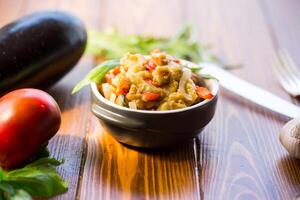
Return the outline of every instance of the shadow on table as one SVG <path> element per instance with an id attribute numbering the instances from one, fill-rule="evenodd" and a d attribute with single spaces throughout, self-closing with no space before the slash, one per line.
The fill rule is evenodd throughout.
<path id="1" fill-rule="evenodd" d="M 125 144 L 119 144 L 127 148 L 138 152 L 142 154 L 144 154 L 148 156 L 160 156 L 167 157 L 173 155 L 178 155 L 179 152 L 186 152 L 193 149 L 190 148 L 193 147 L 194 143 L 194 141 L 195 140 L 192 139 L 188 140 L 179 145 L 176 145 L 167 147 L 150 149 L 146 148 L 141 148 L 135 147 Z M 175 160 L 179 162 L 178 158 Z"/>
<path id="2" fill-rule="evenodd" d="M 282 157 L 278 162 L 277 164 L 281 174 L 284 175 L 284 176 L 290 185 L 297 186 L 299 187 L 300 183 L 300 160 L 293 158 L 287 155 L 287 156 Z M 299 193 L 300 195 L 300 192 Z"/>

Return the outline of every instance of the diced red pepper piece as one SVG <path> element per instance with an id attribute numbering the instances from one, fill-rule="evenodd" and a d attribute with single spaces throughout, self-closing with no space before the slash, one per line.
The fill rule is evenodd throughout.
<path id="1" fill-rule="evenodd" d="M 157 66 L 154 62 L 150 60 L 147 64 L 146 62 L 146 69 L 151 72 L 155 70 Z"/>
<path id="2" fill-rule="evenodd" d="M 116 76 L 117 75 L 120 73 L 120 67 L 118 66 L 114 68 L 112 72 L 112 74 Z"/>
<path id="3" fill-rule="evenodd" d="M 117 95 L 124 94 L 122 95 L 126 95 L 129 91 L 130 87 L 130 85 L 127 79 L 121 78 L 120 79 L 120 84 L 116 91 Z"/>
<path id="4" fill-rule="evenodd" d="M 205 99 L 209 99 L 213 98 L 214 95 L 205 87 L 196 86 L 196 92 L 198 96 L 199 97 Z"/>
<path id="5" fill-rule="evenodd" d="M 181 63 L 180 60 L 176 60 L 178 59 L 174 60 L 175 63 L 180 64 Z"/>
<path id="6" fill-rule="evenodd" d="M 145 92 L 144 94 L 143 92 L 142 99 L 142 100 L 147 102 L 148 101 L 155 101 L 159 99 L 160 98 L 160 94 L 152 92 Z"/>

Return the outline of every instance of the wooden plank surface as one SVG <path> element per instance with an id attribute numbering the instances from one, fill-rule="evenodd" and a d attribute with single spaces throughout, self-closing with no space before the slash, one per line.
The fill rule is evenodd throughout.
<path id="1" fill-rule="evenodd" d="M 299 194 L 300 186 L 288 179 L 299 180 L 299 162 L 289 158 L 278 140 L 278 134 L 281 127 L 288 119 L 257 106 L 224 90 L 219 102 L 219 110 L 214 121 L 200 138 L 200 150 L 202 157 L 200 159 L 204 169 L 203 186 L 204 195 L 208 199 L 291 199 Z M 273 43 L 262 10 L 258 1 L 247 1 L 232 0 L 228 1 L 190 1 L 190 12 L 187 12 L 189 17 L 199 29 L 201 39 L 212 44 L 215 48 L 217 53 L 223 54 L 234 62 L 240 62 L 244 65 L 242 69 L 234 70 L 232 72 L 288 100 L 289 96 L 282 91 L 272 71 L 272 57 L 275 53 Z M 289 176 L 285 173 L 289 171 Z"/>
<path id="2" fill-rule="evenodd" d="M 52 156 L 60 159 L 64 157 L 65 163 L 58 170 L 69 184 L 69 192 L 54 199 L 75 199 L 77 191 L 82 157 L 85 149 L 85 140 L 86 126 L 88 123 L 89 95 L 89 91 L 84 91 L 75 96 L 71 96 L 71 91 L 75 84 L 82 78 L 82 74 L 86 73 L 92 68 L 91 59 L 83 58 L 78 64 L 70 73 L 47 91 L 57 100 L 62 112 L 62 125 L 58 133 L 50 142 L 48 146 Z M 92 7 L 92 4 L 87 4 L 84 10 L 82 6 L 83 1 L 34 1 L 19 1 L 15 0 L 13 1 L 0 1 L 0 11 L 4 10 L 4 15 L 1 11 L 0 26 L 1 26 L 21 16 L 37 11 L 48 9 L 63 9 L 67 7 L 68 11 L 71 5 L 73 9 L 70 11 L 82 18 L 88 26 L 93 26 L 89 21 L 89 15 L 87 14 Z"/>
<path id="3" fill-rule="evenodd" d="M 174 199 L 198 199 L 201 193 L 200 188 L 200 178 L 198 172 L 198 164 L 195 157 L 194 140 L 174 151 L 166 152 L 152 152 L 144 153 L 129 149 L 120 144 L 103 131 L 98 121 L 92 116 L 90 129 L 88 132 L 88 144 L 87 155 L 83 173 L 82 186 L 80 196 L 81 199 L 165 199 L 169 198 Z M 137 32 L 142 33 L 169 35 L 175 32 L 183 24 L 182 15 L 183 10 L 181 9 L 182 1 L 172 0 L 162 2 L 150 0 L 141 2 L 135 1 L 122 1 L 108 0 L 102 2 L 105 7 L 101 8 L 105 11 L 105 17 L 102 22 L 105 27 L 115 26 L 124 32 L 129 33 Z M 166 7 L 173 11 L 166 15 L 165 12 Z M 121 16 L 127 16 L 123 20 Z M 159 2 L 160 6 L 156 6 Z"/>
<path id="4" fill-rule="evenodd" d="M 70 184 L 69 192 L 54 199 L 196 199 L 292 199 L 300 195 L 300 161 L 289 157 L 278 140 L 278 131 L 288 119 L 251 103 L 226 90 L 222 89 L 215 118 L 199 137 L 175 149 L 168 151 L 138 151 L 130 149 L 120 144 L 104 131 L 95 117 L 89 111 L 89 93 L 87 89 L 74 96 L 70 95 L 71 88 L 93 65 L 90 58 L 84 57 L 74 70 L 48 91 L 58 102 L 63 112 L 63 123 L 58 135 L 49 144 L 51 152 L 55 157 L 67 159 L 65 163 L 59 170 L 63 176 Z M 99 29 L 115 26 L 125 33 L 144 33 L 167 36 L 172 34 L 185 23 L 194 24 L 199 40 L 212 46 L 213 52 L 232 63 L 240 63 L 244 66 L 231 72 L 290 101 L 292 99 L 281 89 L 271 69 L 273 63 L 272 56 L 276 53 L 278 46 L 288 49 L 299 65 L 300 61 L 297 56 L 300 50 L 297 44 L 300 37 L 299 10 L 300 4 L 295 0 L 288 1 L 280 0 L 230 0 L 226 1 L 214 0 L 207 1 L 201 0 L 167 0 L 163 1 L 153 0 L 136 1 L 132 0 L 119 1 L 115 0 L 80 0 L 46 1 L 2 0 L 0 4 L 0 26 L 20 16 L 34 11 L 48 9 L 61 9 L 69 11 L 82 19 L 88 28 Z"/>

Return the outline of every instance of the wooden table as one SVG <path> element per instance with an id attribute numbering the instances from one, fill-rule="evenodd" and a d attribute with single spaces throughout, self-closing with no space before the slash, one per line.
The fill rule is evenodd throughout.
<path id="1" fill-rule="evenodd" d="M 84 57 L 74 70 L 48 91 L 58 102 L 62 110 L 62 126 L 58 134 L 50 143 L 51 154 L 58 158 L 65 158 L 66 163 L 58 170 L 69 183 L 69 192 L 54 199 L 82 199 L 86 200 L 101 199 L 266 199 L 292 199 L 300 196 L 300 161 L 289 157 L 287 153 L 278 140 L 279 131 L 288 118 L 260 107 L 222 88 L 216 114 L 213 120 L 200 136 L 172 151 L 140 152 L 126 148 L 114 140 L 111 136 L 104 132 L 97 120 L 89 111 L 90 97 L 88 88 L 74 96 L 70 95 L 71 89 L 93 66 L 91 58 Z M 271 70 L 273 64 L 272 57 L 279 48 L 286 48 L 300 66 L 299 46 L 300 32 L 300 2 L 296 0 L 186 0 L 55 0 L 0 0 L 0 25 L 3 25 L 25 14 L 44 9 L 63 9 L 75 14 L 83 20 L 88 28 L 97 29 L 114 26 L 126 33 L 147 33 L 159 35 L 171 35 L 184 24 L 188 22 L 195 26 L 199 40 L 212 46 L 212 51 L 221 57 L 226 58 L 228 63 L 242 63 L 244 68 L 232 70 L 233 73 L 289 101 L 298 102 L 292 99 L 283 91 Z"/>

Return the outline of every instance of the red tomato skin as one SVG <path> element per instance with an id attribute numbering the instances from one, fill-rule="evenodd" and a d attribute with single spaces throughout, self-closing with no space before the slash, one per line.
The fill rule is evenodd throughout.
<path id="1" fill-rule="evenodd" d="M 21 165 L 37 152 L 50 138 L 54 136 L 59 129 L 61 122 L 61 113 L 59 107 L 53 98 L 45 92 L 35 89 L 20 89 L 11 92 L 3 96 L 0 100 L 0 166 L 7 168 L 13 168 Z"/>

